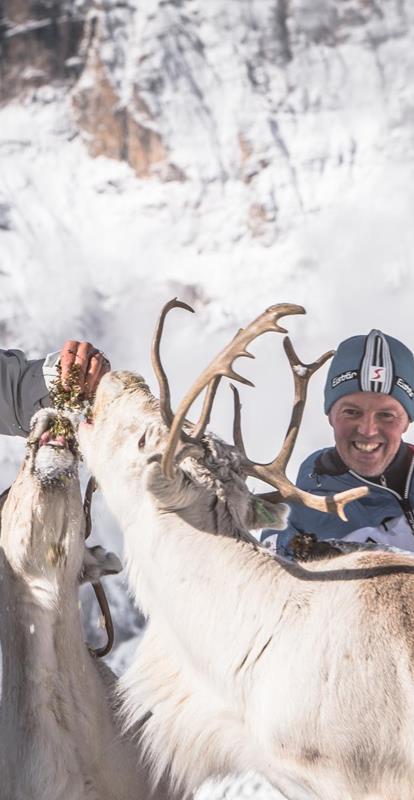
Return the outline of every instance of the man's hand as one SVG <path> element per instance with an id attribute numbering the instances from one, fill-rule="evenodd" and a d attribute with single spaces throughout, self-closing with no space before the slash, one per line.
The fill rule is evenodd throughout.
<path id="1" fill-rule="evenodd" d="M 63 346 L 60 354 L 61 374 L 61 382 L 63 387 L 69 389 L 67 381 L 72 366 L 76 364 L 79 368 L 79 383 L 80 391 L 87 398 L 93 397 L 99 382 L 104 374 L 110 370 L 111 366 L 109 361 L 106 356 L 89 342 L 80 342 L 73 340 L 67 340 Z"/>

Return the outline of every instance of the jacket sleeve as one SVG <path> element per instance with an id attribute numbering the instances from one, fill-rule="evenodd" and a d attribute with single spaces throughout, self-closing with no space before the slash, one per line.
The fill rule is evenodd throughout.
<path id="1" fill-rule="evenodd" d="M 40 408 L 49 405 L 49 395 L 43 371 L 44 359 L 34 360 L 27 360 L 23 352 L 18 350 L 0 350 L 0 434 L 24 436 L 28 434 L 32 415 Z"/>

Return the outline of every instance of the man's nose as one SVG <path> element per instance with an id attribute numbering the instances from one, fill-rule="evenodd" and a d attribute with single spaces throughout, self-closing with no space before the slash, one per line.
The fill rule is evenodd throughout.
<path id="1" fill-rule="evenodd" d="M 370 414 L 366 413 L 358 421 L 358 432 L 362 435 L 366 437 L 372 437 L 378 433 L 378 421 L 375 414 Z"/>

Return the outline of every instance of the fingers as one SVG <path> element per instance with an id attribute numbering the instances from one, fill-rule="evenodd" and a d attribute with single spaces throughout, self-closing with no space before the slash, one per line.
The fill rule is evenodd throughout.
<path id="1" fill-rule="evenodd" d="M 92 397 L 95 393 L 98 385 L 103 375 L 111 370 L 110 362 L 102 352 L 99 351 L 90 358 L 89 363 L 85 378 L 84 390 L 86 397 Z"/>
<path id="2" fill-rule="evenodd" d="M 68 381 L 71 369 L 74 364 L 79 367 L 79 385 L 80 393 L 88 397 L 92 396 L 95 392 L 99 382 L 103 375 L 110 370 L 110 363 L 106 356 L 89 342 L 79 342 L 75 340 L 69 340 L 63 345 L 60 356 L 62 386 L 66 389 L 70 389 Z"/>

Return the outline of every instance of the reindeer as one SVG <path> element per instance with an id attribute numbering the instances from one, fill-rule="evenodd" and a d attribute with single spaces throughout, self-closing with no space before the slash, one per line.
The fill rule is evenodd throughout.
<path id="1" fill-rule="evenodd" d="M 79 580 L 98 580 L 100 575 L 119 571 L 121 566 L 117 557 L 98 548 L 84 549 L 84 516 L 77 469 L 78 456 L 72 424 L 66 419 L 66 435 L 54 435 L 52 431 L 59 413 L 52 409 L 43 409 L 34 417 L 25 459 L 4 503 L 1 520 L 0 558 L 0 634 L 3 658 L 3 681 L 0 711 L 0 800 L 146 800 L 152 794 L 143 769 L 137 766 L 136 750 L 121 733 L 116 721 L 114 678 L 110 670 L 91 656 L 83 640 L 78 597 Z"/>
<path id="2" fill-rule="evenodd" d="M 246 455 L 241 435 L 240 404 L 236 396 L 235 447 L 205 431 L 218 382 L 223 375 L 246 382 L 232 370 L 234 358 L 248 355 L 247 344 L 266 331 L 286 331 L 277 324 L 281 315 L 305 312 L 300 306 L 275 305 L 239 333 L 202 374 L 172 414 L 168 383 L 158 354 L 165 313 L 181 303 L 172 300 L 162 312 L 153 345 L 154 366 L 160 383 L 160 401 L 154 398 L 143 378 L 124 371 L 107 374 L 99 385 L 91 421 L 79 428 L 80 447 L 110 507 L 124 530 L 130 588 L 150 621 L 133 663 L 120 682 L 126 729 L 143 718 L 142 743 L 152 762 L 155 778 L 170 769 L 173 782 L 191 792 L 208 777 L 253 769 L 261 773 L 290 800 L 412 800 L 414 793 L 414 561 L 404 553 L 358 551 L 304 564 L 273 557 L 251 541 L 250 529 L 262 525 L 263 508 L 273 509 L 274 526 L 283 527 L 287 507 L 274 501 L 298 501 L 323 510 L 335 508 L 343 516 L 346 503 L 366 492 L 358 489 L 328 499 L 305 494 L 291 484 L 284 473 L 301 418 L 309 377 L 330 354 L 307 366 L 298 359 L 289 340 L 284 343 L 296 385 L 294 410 L 284 446 L 271 464 L 254 464 Z M 207 392 L 199 423 L 193 425 L 185 419 L 192 402 L 206 386 Z M 248 475 L 260 477 L 276 490 L 261 496 L 250 493 L 245 482 Z"/>

